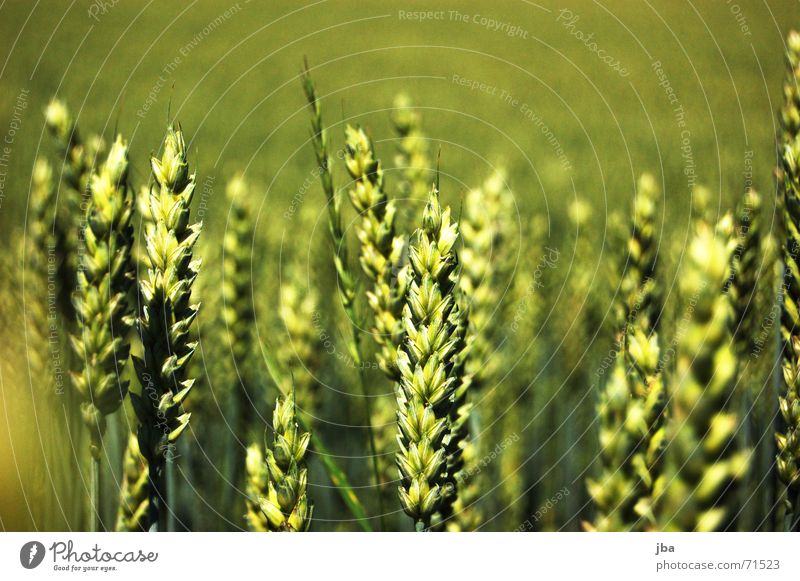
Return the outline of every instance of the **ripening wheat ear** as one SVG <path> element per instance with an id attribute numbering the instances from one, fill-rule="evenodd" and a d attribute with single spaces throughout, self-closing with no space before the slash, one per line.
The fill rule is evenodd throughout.
<path id="1" fill-rule="evenodd" d="M 132 223 L 133 199 L 127 184 L 128 162 L 128 149 L 122 138 L 118 137 L 100 171 L 92 176 L 90 187 L 90 200 L 84 232 L 84 251 L 81 256 L 81 267 L 78 272 L 78 289 L 73 299 L 78 323 L 78 334 L 72 336 L 72 347 L 81 366 L 80 372 L 72 372 L 72 382 L 82 399 L 81 408 L 83 420 L 90 434 L 90 448 L 92 459 L 92 522 L 96 531 L 99 527 L 99 463 L 106 418 L 120 407 L 128 389 L 128 381 L 121 378 L 130 352 L 129 333 L 134 321 L 130 292 L 134 282 L 135 267 L 132 259 L 133 233 Z"/>
<path id="2" fill-rule="evenodd" d="M 401 479 L 400 499 L 405 512 L 414 519 L 417 530 L 428 529 L 435 512 L 440 509 L 444 495 L 454 498 L 457 492 L 443 491 L 448 475 L 446 440 L 450 438 L 450 417 L 454 393 L 462 380 L 463 371 L 457 361 L 463 346 L 467 320 L 456 299 L 458 288 L 458 260 L 454 246 L 459 236 L 458 225 L 452 221 L 450 209 L 441 209 L 438 192 L 435 187 L 431 192 L 424 215 L 422 228 L 418 230 L 410 249 L 412 276 L 403 313 L 403 321 L 406 338 L 398 353 L 398 366 L 401 375 L 397 395 L 400 452 L 396 456 Z"/>
<path id="3" fill-rule="evenodd" d="M 283 398 L 278 396 L 273 416 L 274 439 L 272 445 L 267 447 L 265 456 L 258 445 L 253 445 L 248 449 L 247 462 L 248 483 L 247 518 L 250 530 L 277 532 L 303 532 L 309 529 L 314 508 L 307 495 L 307 471 L 305 460 L 311 434 L 302 430 L 297 422 L 293 395 Z"/>
<path id="4" fill-rule="evenodd" d="M 409 279 L 409 267 L 403 264 L 407 242 L 405 238 L 396 234 L 395 218 L 396 208 L 394 201 L 389 199 L 384 188 L 384 177 L 380 162 L 375 156 L 373 143 L 362 129 L 346 126 L 345 163 L 353 182 L 348 192 L 352 204 L 359 215 L 355 228 L 360 244 L 360 262 L 369 284 L 366 296 L 373 315 L 371 324 L 372 336 L 380 350 L 376 355 L 379 367 L 390 380 L 396 381 L 400 378 L 397 363 L 397 348 L 402 344 L 404 335 L 402 320 L 402 312 Z M 376 430 L 375 445 L 379 475 L 383 481 L 391 481 L 391 440 L 387 430 Z M 376 401 L 375 419 L 377 424 L 383 426 L 393 423 L 394 407 L 391 399 L 381 398 Z"/>
<path id="5" fill-rule="evenodd" d="M 193 260 L 193 248 L 201 231 L 201 223 L 189 224 L 189 214 L 195 186 L 195 175 L 189 173 L 182 130 L 178 127 L 168 129 L 161 158 L 152 157 L 151 162 L 155 183 L 150 193 L 149 208 L 151 219 L 145 234 L 148 264 L 148 276 L 139 281 L 142 309 L 138 325 L 143 347 L 143 358 L 134 357 L 133 361 L 141 387 L 140 394 L 131 393 L 132 404 L 139 420 L 138 439 L 142 454 L 147 460 L 150 471 L 150 527 L 155 530 L 165 530 L 168 505 L 164 483 L 164 469 L 171 447 L 188 425 L 190 415 L 183 412 L 182 404 L 192 388 L 195 379 L 187 378 L 187 367 L 197 344 L 190 339 L 190 328 L 200 306 L 191 302 L 191 291 L 200 266 L 199 260 Z"/>
<path id="6" fill-rule="evenodd" d="M 147 520 L 149 503 L 149 473 L 146 460 L 142 457 L 136 434 L 130 433 L 123 460 L 123 470 L 117 519 L 115 528 L 117 532 L 143 532 L 148 530 Z"/>
<path id="7" fill-rule="evenodd" d="M 782 357 L 784 391 L 779 399 L 782 426 L 776 434 L 778 448 L 777 463 L 777 474 L 783 485 L 782 496 L 789 530 L 800 531 L 800 315 L 797 310 L 800 303 L 800 278 L 798 273 L 800 250 L 800 95 L 797 85 L 800 79 L 800 34 L 793 31 L 788 36 L 788 72 L 784 87 L 785 100 L 781 115 L 783 148 L 781 170 L 782 180 L 779 204 L 782 211 L 784 232 L 783 257 L 785 268 L 783 279 L 783 299 L 781 315 Z"/>
<path id="8" fill-rule="evenodd" d="M 737 353 L 742 360 L 749 357 L 754 348 L 754 342 L 760 330 L 762 314 L 757 311 L 755 302 L 757 298 L 756 289 L 759 283 L 759 276 L 770 269 L 763 262 L 764 258 L 762 241 L 763 229 L 761 212 L 762 202 L 760 194 L 752 190 L 748 190 L 740 202 L 736 215 L 736 238 L 738 243 L 733 258 L 733 274 L 729 291 L 734 311 L 735 340 L 737 345 Z"/>
<path id="9" fill-rule="evenodd" d="M 715 233 L 701 222 L 687 252 L 687 261 L 679 281 L 685 308 L 692 308 L 692 318 L 677 336 L 677 368 L 669 389 L 671 402 L 664 473 L 656 484 L 658 526 L 665 530 L 690 531 L 716 531 L 728 529 L 737 515 L 731 501 L 735 496 L 735 484 L 748 469 L 749 451 L 737 449 L 735 438 L 739 425 L 734 394 L 737 366 L 731 335 L 732 312 L 729 295 L 721 291 L 730 274 L 730 260 L 731 246 L 726 237 Z"/>

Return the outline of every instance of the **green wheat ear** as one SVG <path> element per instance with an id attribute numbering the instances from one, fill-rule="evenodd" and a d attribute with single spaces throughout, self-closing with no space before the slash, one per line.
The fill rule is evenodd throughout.
<path id="1" fill-rule="evenodd" d="M 280 315 L 286 331 L 286 340 L 279 342 L 276 346 L 276 356 L 283 369 L 292 370 L 291 377 L 294 381 L 297 404 L 301 411 L 313 416 L 319 411 L 319 381 L 315 376 L 319 371 L 321 363 L 322 342 L 320 338 L 320 330 L 315 327 L 317 318 L 320 314 L 320 299 L 318 289 L 306 283 L 297 264 L 292 264 L 289 268 L 280 290 Z M 284 393 L 291 391 L 291 385 L 279 386 Z"/>
<path id="2" fill-rule="evenodd" d="M 513 223 L 513 196 L 507 185 L 507 177 L 504 169 L 495 169 L 480 187 L 472 189 L 466 195 L 463 214 L 460 221 L 460 230 L 462 239 L 460 288 L 462 299 L 469 311 L 469 326 L 466 339 L 466 347 L 462 354 L 465 378 L 456 392 L 452 432 L 459 433 L 455 440 L 460 443 L 461 451 L 455 456 L 451 455 L 447 472 L 460 482 L 460 493 L 448 510 L 454 514 L 448 525 L 448 530 L 472 530 L 479 524 L 480 516 L 475 503 L 480 491 L 476 480 L 481 469 L 477 464 L 481 459 L 482 447 L 469 434 L 473 403 L 465 398 L 468 390 L 473 401 L 482 396 L 486 386 L 498 373 L 506 361 L 497 346 L 503 323 L 502 287 L 513 267 L 513 257 L 510 252 Z M 486 419 L 502 416 L 507 410 L 500 408 L 517 398 L 502 397 L 511 393 L 507 388 L 504 394 L 490 399 L 491 405 L 484 410 Z M 497 441 L 504 437 L 500 434 L 501 422 L 495 422 L 493 428 L 482 437 Z M 503 481 L 502 494 L 508 492 L 519 482 L 511 476 Z"/>
<path id="3" fill-rule="evenodd" d="M 130 433 L 123 460 L 123 470 L 118 511 L 115 530 L 119 532 L 128 532 L 147 531 L 148 527 L 149 487 L 149 473 L 146 461 L 141 455 L 136 434 Z"/>
<path id="4" fill-rule="evenodd" d="M 66 186 L 63 196 L 64 200 L 59 202 L 53 225 L 53 229 L 56 240 L 55 252 L 58 270 L 58 278 L 62 281 L 59 299 L 62 313 L 66 320 L 67 328 L 72 332 L 76 314 L 73 309 L 71 292 L 77 285 L 77 273 L 79 266 L 80 233 L 83 227 L 83 217 L 82 204 L 90 199 L 89 187 L 94 166 L 105 150 L 105 145 L 101 137 L 93 136 L 85 142 L 79 133 L 74 119 L 64 102 L 54 98 L 48 105 L 45 111 L 45 125 L 55 141 L 60 159 L 63 163 L 62 177 Z"/>
<path id="5" fill-rule="evenodd" d="M 127 184 L 128 164 L 128 151 L 127 146 L 119 136 L 110 149 L 108 156 L 99 173 L 93 175 L 90 184 L 90 203 L 84 235 L 85 247 L 78 276 L 78 290 L 73 301 L 78 318 L 80 334 L 72 336 L 72 345 L 82 369 L 72 375 L 73 383 L 83 399 L 81 406 L 85 423 L 91 435 L 92 457 L 99 460 L 102 436 L 105 430 L 106 417 L 119 408 L 127 392 L 128 382 L 121 377 L 130 352 L 128 333 L 134 322 L 130 293 L 134 283 L 135 266 L 132 259 L 133 233 L 132 221 L 133 199 Z"/>
<path id="6" fill-rule="evenodd" d="M 396 208 L 385 192 L 380 161 L 375 158 L 373 144 L 361 128 L 346 127 L 346 166 L 353 180 L 353 185 L 348 191 L 352 205 L 360 215 L 356 225 L 356 233 L 361 245 L 360 262 L 371 286 L 366 295 L 374 316 L 373 336 L 380 349 L 377 356 L 380 367 L 389 378 L 396 381 L 399 377 L 396 361 L 397 357 L 397 348 L 403 341 L 402 311 L 408 279 L 408 268 L 402 265 L 406 241 L 396 234 L 395 223 Z"/>
<path id="7" fill-rule="evenodd" d="M 273 415 L 274 438 L 272 444 L 266 446 L 266 455 L 262 454 L 259 445 L 251 445 L 248 449 L 246 468 L 248 476 L 247 493 L 247 519 L 249 528 L 254 531 L 280 532 L 307 531 L 311 524 L 313 506 L 308 497 L 308 477 L 305 459 L 311 434 L 302 430 L 297 423 L 294 399 L 291 394 L 287 398 L 278 397 Z"/>
<path id="8" fill-rule="evenodd" d="M 654 296 L 656 259 L 655 222 L 656 203 L 659 195 L 654 178 L 646 173 L 638 181 L 638 189 L 634 204 L 634 217 L 627 244 L 616 305 L 618 330 L 615 340 L 619 348 L 609 380 L 600 393 L 597 414 L 599 422 L 599 477 L 587 480 L 587 488 L 596 508 L 597 515 L 593 523 L 583 525 L 588 530 L 607 531 L 643 530 L 655 526 L 652 508 L 652 492 L 660 470 L 664 433 L 663 423 L 664 387 L 659 367 L 660 350 L 655 327 L 660 311 Z"/>
<path id="9" fill-rule="evenodd" d="M 230 180 L 226 188 L 226 197 L 230 205 L 229 217 L 223 238 L 222 291 L 222 316 L 226 330 L 226 353 L 225 360 L 228 384 L 224 387 L 235 391 L 235 397 L 238 403 L 238 423 L 236 427 L 237 436 L 243 441 L 248 441 L 252 414 L 252 396 L 249 392 L 249 357 L 252 352 L 252 325 L 254 318 L 254 310 L 251 299 L 251 258 L 253 234 L 249 198 L 251 191 L 249 185 L 241 175 Z"/>
<path id="10" fill-rule="evenodd" d="M 788 74 L 784 86 L 785 100 L 781 118 L 783 147 L 781 168 L 782 184 L 779 206 L 782 211 L 785 240 L 782 246 L 785 271 L 783 278 L 783 297 L 781 317 L 783 392 L 779 399 L 779 403 L 782 425 L 776 435 L 778 449 L 777 462 L 777 474 L 783 485 L 782 496 L 789 530 L 800 531 L 800 263 L 797 258 L 800 254 L 800 97 L 797 86 L 800 75 L 800 34 L 792 30 L 788 38 Z"/>
<path id="11" fill-rule="evenodd" d="M 191 224 L 189 214 L 195 187 L 195 176 L 189 173 L 183 134 L 180 128 L 170 128 L 167 133 L 161 158 L 150 158 L 155 182 L 149 197 L 149 219 L 145 233 L 148 271 L 147 276 L 139 281 L 142 309 L 138 324 L 143 348 L 143 358 L 132 358 L 142 391 L 138 394 L 132 393 L 131 400 L 139 422 L 138 438 L 142 453 L 150 467 L 150 525 L 162 529 L 166 515 L 166 491 L 163 487 L 163 472 L 170 448 L 188 426 L 189 414 L 183 412 L 182 404 L 192 389 L 194 379 L 187 377 L 187 367 L 197 344 L 190 339 L 190 328 L 200 306 L 191 302 L 191 290 L 200 267 L 200 260 L 193 260 L 193 248 L 201 231 L 201 223 Z"/>
<path id="12" fill-rule="evenodd" d="M 701 222 L 688 250 L 687 263 L 680 277 L 680 291 L 686 308 L 692 305 L 692 318 L 677 338 L 677 369 L 670 386 L 670 419 L 667 429 L 667 457 L 664 473 L 655 486 L 656 508 L 659 525 L 662 529 L 682 531 L 715 531 L 729 529 L 737 515 L 731 500 L 736 497 L 735 485 L 748 469 L 750 451 L 737 449 L 735 438 L 739 425 L 734 394 L 737 366 L 731 335 L 732 310 L 729 295 L 721 291 L 730 274 L 731 245 L 727 237 L 713 231 Z"/>
<path id="13" fill-rule="evenodd" d="M 458 282 L 458 260 L 455 247 L 459 234 L 458 225 L 452 221 L 450 208 L 442 209 L 437 189 L 433 187 L 423 218 L 422 228 L 418 230 L 410 249 L 412 276 L 403 312 L 403 321 L 406 339 L 399 351 L 397 360 L 401 378 L 397 394 L 400 450 L 396 458 L 401 479 L 400 498 L 404 511 L 415 520 L 417 531 L 428 528 L 434 515 L 441 507 L 444 495 L 454 498 L 456 493 L 443 490 L 448 476 L 447 440 L 451 437 L 450 422 L 454 394 L 463 378 L 463 370 L 457 361 L 463 348 L 467 317 L 457 302 Z"/>

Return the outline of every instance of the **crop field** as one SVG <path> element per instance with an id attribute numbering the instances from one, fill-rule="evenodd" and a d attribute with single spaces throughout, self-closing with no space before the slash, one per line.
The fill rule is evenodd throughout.
<path id="1" fill-rule="evenodd" d="M 496 2 L 217 1 L 0 2 L 0 531 L 800 531 L 800 33 L 800 4 L 791 0 Z"/>

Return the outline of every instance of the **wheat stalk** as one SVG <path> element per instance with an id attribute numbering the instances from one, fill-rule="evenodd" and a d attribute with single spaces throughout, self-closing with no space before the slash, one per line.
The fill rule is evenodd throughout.
<path id="1" fill-rule="evenodd" d="M 676 374 L 670 385 L 670 420 L 667 430 L 667 459 L 664 473 L 655 485 L 658 521 L 661 529 L 687 531 L 715 531 L 728 529 L 736 515 L 730 501 L 734 496 L 735 484 L 748 469 L 749 451 L 736 449 L 735 437 L 739 424 L 734 397 L 737 363 L 731 338 L 732 312 L 729 295 L 721 291 L 730 274 L 731 245 L 727 237 L 714 233 L 705 223 L 700 223 L 688 250 L 687 262 L 679 280 L 685 307 L 690 308 L 692 317 L 678 337 Z"/>
<path id="2" fill-rule="evenodd" d="M 106 426 L 106 417 L 118 410 L 128 390 L 128 382 L 121 377 L 130 352 L 128 334 L 134 322 L 132 306 L 129 301 L 129 295 L 134 283 L 135 267 L 132 260 L 133 234 L 132 220 L 133 204 L 132 196 L 127 184 L 128 164 L 128 148 L 119 136 L 110 149 L 108 156 L 100 171 L 92 176 L 90 187 L 90 200 L 84 233 L 84 249 L 81 255 L 81 267 L 78 272 L 78 288 L 74 300 L 79 332 L 71 337 L 73 349 L 82 367 L 80 371 L 72 373 L 72 382 L 82 399 L 81 409 L 83 420 L 89 431 L 92 462 L 92 514 L 93 530 L 99 530 L 99 467 L 102 439 Z"/>
<path id="3" fill-rule="evenodd" d="M 277 532 L 307 531 L 311 524 L 313 506 L 307 496 L 307 469 L 305 465 L 305 458 L 311 435 L 300 428 L 295 417 L 295 405 L 293 395 L 278 397 L 273 415 L 274 440 L 271 446 L 267 446 L 265 458 L 258 445 L 253 445 L 248 449 L 247 462 L 248 483 L 247 488 L 247 519 L 250 530 Z"/>
<path id="4" fill-rule="evenodd" d="M 115 530 L 119 532 L 129 532 L 146 531 L 148 527 L 147 522 L 149 502 L 149 473 L 147 464 L 141 453 L 136 435 L 130 432 L 123 460 L 123 470 L 118 511 Z"/>
<path id="5" fill-rule="evenodd" d="M 200 306 L 191 303 L 191 290 L 200 266 L 199 260 L 193 260 L 193 248 L 201 229 L 201 224 L 189 222 L 189 213 L 195 187 L 195 176 L 189 173 L 183 134 L 180 127 L 168 129 L 161 158 L 151 158 L 152 171 L 156 182 L 150 193 L 149 211 L 152 219 L 145 234 L 148 262 L 148 277 L 139 281 L 142 306 L 139 327 L 143 348 L 143 358 L 132 358 L 142 390 L 139 394 L 130 394 L 139 423 L 138 442 L 150 468 L 150 495 L 149 518 L 151 530 L 164 530 L 169 506 L 163 481 L 165 466 L 171 447 L 188 425 L 190 414 L 184 413 L 181 405 L 193 387 L 194 379 L 187 377 L 186 369 L 197 344 L 190 339 L 190 328 Z"/>
<path id="6" fill-rule="evenodd" d="M 422 228 L 418 230 L 410 249 L 412 276 L 403 313 L 403 322 L 406 338 L 398 353 L 398 366 L 401 376 L 397 395 L 400 450 L 396 458 L 401 478 L 400 498 L 404 511 L 414 519 L 417 531 L 429 528 L 435 512 L 441 508 L 448 469 L 446 441 L 451 436 L 449 423 L 454 393 L 462 380 L 463 371 L 457 361 L 462 349 L 467 322 L 466 315 L 457 303 L 458 277 L 458 260 L 455 247 L 459 234 L 458 225 L 452 221 L 450 208 L 441 209 L 438 191 L 433 187 L 424 213 Z"/>

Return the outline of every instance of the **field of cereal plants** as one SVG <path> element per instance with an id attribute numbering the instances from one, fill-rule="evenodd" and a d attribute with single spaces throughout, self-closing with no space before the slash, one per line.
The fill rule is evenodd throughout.
<path id="1" fill-rule="evenodd" d="M 93 1 L 60 6 L 0 3 L 0 133 L 0 392 L 0 529 L 13 531 L 799 531 L 800 521 L 800 84 L 800 5 L 791 1 L 683 2 L 594 2 L 358 3 L 349 1 L 132 3 Z"/>

